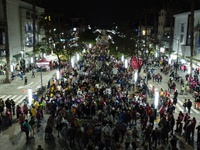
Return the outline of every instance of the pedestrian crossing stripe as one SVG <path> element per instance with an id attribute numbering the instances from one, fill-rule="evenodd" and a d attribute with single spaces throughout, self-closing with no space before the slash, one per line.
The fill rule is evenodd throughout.
<path id="1" fill-rule="evenodd" d="M 181 111 L 184 112 L 183 107 L 180 106 L 182 106 L 179 100 L 178 100 L 177 104 L 174 106 L 179 109 L 175 109 L 175 112 L 178 113 Z M 191 111 L 190 113 L 192 113 Z M 179 106 L 179 104 L 180 104 L 180 105 Z"/>
<path id="2" fill-rule="evenodd" d="M 17 105 L 22 103 L 26 96 L 27 95 L 0 95 L 0 99 L 1 97 L 5 102 L 9 97 L 9 99 L 13 99 L 15 103 L 16 107 Z"/>
<path id="3" fill-rule="evenodd" d="M 183 109 L 183 102 L 181 100 L 177 99 L 177 104 L 174 106 L 179 109 L 178 110 L 176 108 L 175 111 L 176 113 L 179 113 L 179 111 L 181 111 L 184 112 L 184 109 Z M 191 111 L 190 112 L 191 114 L 195 112 L 196 114 L 200 114 L 200 112 L 192 107 L 191 107 Z M 172 101 L 173 101 L 173 98 Z M 180 110 L 178 111 L 178 110 Z"/>
<path id="4" fill-rule="evenodd" d="M 193 111 L 198 114 L 200 114 L 200 112 L 192 107 L 191 108 L 191 114 L 192 112 Z M 178 103 L 179 102 L 181 106 L 183 106 L 183 102 L 178 99 Z"/>

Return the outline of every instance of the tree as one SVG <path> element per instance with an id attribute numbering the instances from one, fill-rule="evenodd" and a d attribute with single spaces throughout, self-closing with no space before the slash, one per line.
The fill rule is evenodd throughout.
<path id="1" fill-rule="evenodd" d="M 137 32 L 134 32 L 134 28 L 133 28 L 126 23 L 122 23 L 118 28 L 117 32 L 112 37 L 112 42 L 110 42 L 110 46 L 109 47 L 111 54 L 114 54 L 115 56 L 119 56 L 119 54 L 124 54 L 125 56 L 135 60 L 136 64 L 137 64 L 138 72 L 140 72 L 143 64 L 142 65 L 141 60 L 145 61 L 151 54 L 153 50 L 153 49 L 148 46 L 152 41 L 150 36 L 142 35 L 140 31 L 139 34 L 140 32 L 139 36 Z"/>
<path id="2" fill-rule="evenodd" d="M 84 30 L 79 32 L 78 37 L 78 43 L 81 44 L 81 43 L 84 44 L 84 43 L 87 44 L 92 43 L 90 44 L 95 44 L 96 42 L 96 38 L 101 35 L 98 34 L 98 32 L 96 32 L 91 29 L 88 29 L 88 28 Z"/>
<path id="3" fill-rule="evenodd" d="M 7 4 L 6 0 L 4 0 L 2 1 L 3 7 L 4 22 L 5 34 L 5 38 L 6 44 L 5 42 L 6 57 L 6 62 L 7 60 L 6 67 L 6 81 L 4 82 L 9 83 L 10 83 L 9 77 L 10 77 L 9 73 L 10 67 L 10 54 L 9 45 L 8 30 L 7 15 Z"/>
<path id="4" fill-rule="evenodd" d="M 115 34 L 113 34 L 107 35 L 111 37 L 110 44 L 109 48 L 112 55 L 118 56 L 119 52 L 121 54 L 123 54 L 128 57 L 131 57 L 136 54 L 136 50 L 135 52 L 136 46 L 136 37 L 137 39 L 136 33 L 132 27 L 127 23 L 123 23 L 117 27 L 119 28 L 117 29 Z"/>
<path id="5" fill-rule="evenodd" d="M 61 58 L 59 57 L 63 56 L 69 60 L 71 60 L 71 55 L 72 57 L 75 53 L 80 51 L 81 49 L 80 47 L 82 46 L 80 42 L 78 45 L 78 41 L 77 32 L 73 30 L 73 27 L 71 26 L 71 22 L 70 20 L 66 20 L 62 13 L 56 12 L 58 13 L 52 13 L 46 12 L 42 14 L 41 15 L 41 19 L 39 25 L 40 23 L 40 29 L 44 30 L 45 36 L 42 43 L 41 41 L 40 44 L 37 45 L 37 49 L 36 51 L 49 53 L 49 54 L 53 51 L 54 55 L 55 53 L 58 59 L 59 65 L 60 67 L 61 63 Z"/>

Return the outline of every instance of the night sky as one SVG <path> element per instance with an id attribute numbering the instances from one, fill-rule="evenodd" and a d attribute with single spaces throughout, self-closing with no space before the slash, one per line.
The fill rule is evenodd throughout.
<path id="1" fill-rule="evenodd" d="M 138 13 L 142 8 L 145 4 L 141 2 L 146 0 L 135 1 L 129 0 L 55 0 L 57 1 L 42 0 L 43 5 L 46 9 L 54 11 L 59 11 L 64 13 L 67 17 L 84 18 L 88 21 L 92 23 L 99 24 L 109 24 L 115 22 L 121 21 L 122 20 L 126 20 L 138 17 Z"/>
<path id="2" fill-rule="evenodd" d="M 159 10 L 163 8 L 164 3 L 166 3 L 170 0 L 141 0 L 137 1 L 129 0 L 59 0 L 53 1 L 45 0 L 41 0 L 43 4 L 42 4 L 44 8 L 52 11 L 61 12 L 67 16 L 65 17 L 74 18 L 85 18 L 88 22 L 101 25 L 102 24 L 112 24 L 113 22 L 117 22 L 129 20 L 129 21 L 136 20 L 141 17 L 141 15 L 144 11 L 145 9 L 149 11 L 155 9 L 159 9 Z M 185 7 L 187 7 L 189 11 L 190 7 L 187 3 L 185 6 L 184 5 L 184 3 L 180 3 L 180 7 Z M 152 18 L 153 17 L 149 12 L 148 18 Z M 179 0 L 182 1 L 184 0 Z"/>

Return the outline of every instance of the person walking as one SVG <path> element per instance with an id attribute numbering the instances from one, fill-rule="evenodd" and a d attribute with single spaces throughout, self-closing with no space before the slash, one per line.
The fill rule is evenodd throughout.
<path id="1" fill-rule="evenodd" d="M 35 72 L 33 68 L 32 70 L 32 74 L 31 78 L 35 78 Z"/>
<path id="2" fill-rule="evenodd" d="M 26 76 L 25 75 L 24 81 L 24 85 L 27 85 L 27 80 L 28 80 Z"/>
<path id="3" fill-rule="evenodd" d="M 160 138 L 160 134 L 157 127 L 156 126 L 154 130 L 153 130 L 151 135 L 152 139 L 152 144 L 154 144 L 154 147 L 151 147 L 157 149 L 158 142 L 159 136 Z"/>
<path id="4" fill-rule="evenodd" d="M 178 99 L 178 92 L 179 91 L 175 90 L 174 95 L 174 99 Z"/>
<path id="5" fill-rule="evenodd" d="M 200 141 L 200 121 L 197 127 L 196 126 L 197 134 L 197 139 L 196 143 L 199 143 Z"/>
<path id="6" fill-rule="evenodd" d="M 180 95 L 184 95 L 185 91 L 185 86 L 183 85 L 182 84 L 181 89 Z"/>
<path id="7" fill-rule="evenodd" d="M 12 115 L 11 110 L 7 108 L 6 111 L 6 121 L 8 126 L 11 126 L 12 124 Z"/>
<path id="8" fill-rule="evenodd" d="M 177 139 L 176 135 L 172 135 L 172 138 L 170 140 L 170 145 L 173 150 L 177 148 Z"/>
<path id="9" fill-rule="evenodd" d="M 180 111 L 176 121 L 176 127 L 175 131 L 178 132 L 180 132 L 181 134 L 182 130 L 182 123 L 184 115 L 182 112 L 183 111 Z"/>
<path id="10" fill-rule="evenodd" d="M 35 117 L 31 116 L 31 117 L 28 123 L 30 124 L 28 125 L 30 125 L 33 137 L 35 136 L 35 132 L 34 129 L 36 124 L 35 121 Z"/>
<path id="11" fill-rule="evenodd" d="M 183 128 L 184 132 L 183 134 L 185 137 L 186 133 L 185 135 L 186 131 L 186 128 L 188 124 L 191 120 L 190 121 L 190 117 L 188 113 L 185 113 L 183 120 L 184 123 Z"/>
<path id="12" fill-rule="evenodd" d="M 39 132 L 39 128 L 41 125 L 40 126 L 41 114 L 39 108 L 37 108 L 36 113 L 37 127 L 37 132 Z"/>
<path id="13" fill-rule="evenodd" d="M 186 112 L 187 104 L 187 99 L 185 99 L 183 104 L 184 110 L 184 112 Z"/>
<path id="14" fill-rule="evenodd" d="M 188 99 L 187 106 L 188 114 L 190 114 L 191 106 L 192 108 L 192 101 L 191 103 L 190 99 Z"/>
<path id="15" fill-rule="evenodd" d="M 41 145 L 38 145 L 37 150 L 44 150 Z"/>
<path id="16" fill-rule="evenodd" d="M 58 138 L 60 138 L 60 134 L 62 137 L 61 133 L 62 129 L 63 126 L 62 125 L 61 119 L 63 118 L 59 117 L 58 117 L 57 121 L 56 125 L 57 123 L 56 127 L 58 136 Z"/>
<path id="17" fill-rule="evenodd" d="M 30 139 L 29 133 L 31 129 L 31 128 L 27 119 L 25 120 L 23 121 L 25 122 L 23 122 L 21 127 L 23 132 L 25 132 L 26 136 L 26 141 L 27 143 Z"/>
<path id="18" fill-rule="evenodd" d="M 13 116 L 15 116 L 15 103 L 13 99 L 10 100 L 11 106 L 11 110 L 13 111 L 11 111 Z"/>
<path id="19" fill-rule="evenodd" d="M 191 132 L 192 136 L 191 134 L 192 141 L 194 138 L 194 133 L 196 125 L 196 121 L 197 122 L 195 117 L 194 116 L 191 120 Z"/>

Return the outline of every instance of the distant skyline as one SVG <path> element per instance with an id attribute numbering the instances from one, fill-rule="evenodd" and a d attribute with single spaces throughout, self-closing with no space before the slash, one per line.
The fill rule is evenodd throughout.
<path id="1" fill-rule="evenodd" d="M 57 12 L 59 11 L 63 13 L 66 17 L 73 18 L 84 18 L 90 23 L 101 25 L 107 24 L 111 24 L 114 22 L 122 21 L 126 21 L 128 20 L 132 22 L 137 21 L 138 18 L 141 17 L 141 13 L 143 13 L 144 9 L 148 9 L 149 12 L 150 9 L 155 10 L 153 9 L 161 10 L 164 2 L 168 2 L 168 0 L 167 1 L 161 0 L 141 0 L 137 1 L 125 0 L 120 0 L 116 1 L 112 0 L 100 0 L 102 1 L 96 0 L 67 0 L 69 1 L 63 0 L 50 1 L 48 0 L 42 0 L 43 5 L 45 9 Z M 180 7 L 186 7 L 186 9 L 190 10 L 190 6 L 186 5 L 183 4 L 185 3 L 180 3 Z M 153 17 L 152 15 L 149 15 L 148 18 L 152 18 L 149 20 L 152 21 Z M 200 0 L 195 0 L 199 2 Z M 197 7 L 200 7 L 200 6 L 197 5 Z"/>

